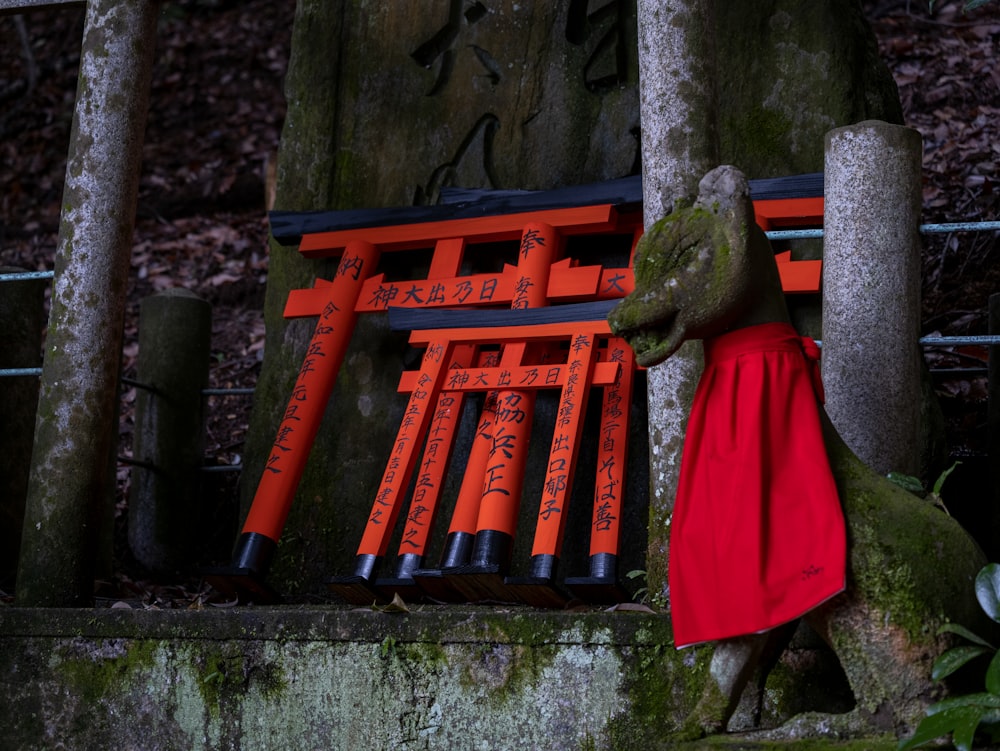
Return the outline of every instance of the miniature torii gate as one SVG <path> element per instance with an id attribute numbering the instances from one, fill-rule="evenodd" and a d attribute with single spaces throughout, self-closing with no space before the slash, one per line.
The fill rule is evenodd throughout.
<path id="1" fill-rule="evenodd" d="M 565 237 L 586 234 L 631 234 L 633 250 L 642 230 L 638 213 L 620 213 L 611 204 L 306 234 L 298 248 L 305 257 L 341 257 L 333 281 L 318 279 L 315 288 L 290 292 L 285 317 L 319 317 L 239 540 L 232 566 L 208 574 L 215 586 L 264 600 L 275 596 L 264 580 L 359 314 L 399 308 L 461 308 L 509 305 L 508 315 L 527 316 L 530 310 L 554 303 L 613 300 L 626 296 L 633 286 L 631 268 L 574 265 L 572 258 L 560 258 Z M 395 480 L 411 476 L 424 434 L 406 432 L 406 455 L 385 471 L 376 506 L 388 502 L 385 524 L 370 523 L 361 544 L 354 575 L 332 581 L 333 588 L 351 599 L 379 594 L 372 579 L 389 537 L 372 527 L 391 530 L 399 514 L 406 483 Z M 480 486 L 476 532 L 471 547 L 471 573 L 487 576 L 467 588 L 467 596 L 496 596 L 494 584 L 502 575 L 518 513 L 516 501 L 493 507 Z M 420 377 L 433 385 L 434 400 L 452 399 L 463 390 L 442 388 L 448 368 L 476 365 L 473 343 L 453 329 L 447 338 L 428 329 L 413 342 L 427 345 Z M 529 387 L 498 387 L 493 393 L 498 404 L 518 400 L 522 420 L 495 428 L 503 431 L 502 449 L 489 445 L 490 452 L 503 451 L 515 470 L 502 478 L 504 492 L 518 494 L 533 395 Z M 757 221 L 765 229 L 819 225 L 822 221 L 822 197 L 755 201 Z M 497 273 L 459 274 L 464 253 L 478 243 L 518 241 L 519 262 Z M 381 254 L 434 247 L 426 279 L 391 283 L 375 271 Z M 504 344 L 500 369 L 520 368 L 530 341 L 551 339 L 551 331 L 531 330 L 526 318 L 518 318 L 509 335 L 490 327 Z M 819 261 L 792 261 L 786 252 L 776 259 L 787 292 L 819 291 Z M 441 595 L 433 581 L 440 572 L 423 570 L 420 558 L 401 554 L 395 584 L 401 587 L 415 580 Z M 560 329 L 560 337 L 582 332 L 592 337 L 609 334 L 602 315 L 600 321 L 573 322 L 574 330 Z M 469 550 L 469 523 L 465 520 L 449 533 L 450 550 Z M 588 360 L 585 388 L 608 377 L 606 368 L 593 366 Z M 529 580 L 550 585 L 553 560 L 540 565 Z M 411 391 L 409 416 L 421 383 L 406 375 L 400 388 Z M 459 496 L 476 497 L 475 483 L 472 479 Z M 403 540 L 420 536 L 410 525 Z M 600 573 L 596 578 L 601 592 L 607 577 Z M 608 572 L 592 559 L 592 571 Z M 537 554 L 558 557 L 557 549 Z M 446 554 L 444 563 L 462 563 Z M 583 577 L 582 588 L 593 582 Z M 489 411 L 480 420 L 491 420 Z"/>
<path id="2" fill-rule="evenodd" d="M 603 386 L 601 445 L 595 470 L 603 474 L 595 484 L 591 545 L 591 576 L 579 579 L 578 589 L 588 589 L 592 600 L 598 588 L 605 588 L 603 599 L 617 599 L 614 565 L 618 549 L 632 379 L 635 367 L 630 348 L 620 338 L 612 337 L 604 317 L 610 305 L 579 304 L 555 308 L 532 323 L 522 321 L 524 314 L 481 311 L 479 316 L 463 313 L 458 317 L 438 316 L 433 328 L 413 331 L 410 344 L 427 345 L 424 364 L 402 387 L 412 390 L 411 400 L 361 545 L 355 575 L 333 579 L 331 588 L 352 602 L 367 603 L 403 591 L 429 592 L 437 599 L 451 600 L 456 592 L 465 600 L 521 600 L 538 605 L 551 605 L 567 601 L 555 588 L 554 574 L 561 548 L 587 400 L 591 386 Z M 424 453 L 437 443 L 449 448 L 453 433 L 438 421 L 453 420 L 452 403 L 457 392 L 482 391 L 495 393 L 493 413 L 485 413 L 492 424 L 492 435 L 480 430 L 476 437 L 485 436 L 484 447 L 466 464 L 466 476 L 473 494 L 460 498 L 448 535 L 474 535 L 475 542 L 467 555 L 445 554 L 446 564 L 438 569 L 423 570 L 426 537 L 441 487 L 439 477 L 421 474 L 403 533 L 396 579 L 371 581 L 373 571 L 386 552 L 393 523 L 390 514 L 399 510 L 397 488 L 402 489 L 410 478 L 396 475 L 412 447 L 423 443 L 418 436 L 433 424 L 435 429 Z M 517 521 L 523 459 L 511 438 L 511 429 L 527 422 L 525 393 L 541 388 L 559 388 L 560 398 L 536 523 L 530 576 L 521 580 L 503 577 Z M 504 343 L 502 360 L 492 367 L 459 367 L 442 372 L 441 351 L 466 346 L 474 342 Z M 528 345 L 561 339 L 567 343 L 566 363 L 524 364 L 520 362 Z M 424 311 L 415 311 L 392 327 L 420 329 Z M 427 464 L 441 471 L 437 448 Z M 439 407 L 432 412 L 428 406 L 436 398 Z M 610 339 L 600 353 L 600 338 Z"/>

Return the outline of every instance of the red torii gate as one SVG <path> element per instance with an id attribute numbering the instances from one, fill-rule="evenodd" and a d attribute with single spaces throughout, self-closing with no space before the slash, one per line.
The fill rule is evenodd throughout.
<path id="1" fill-rule="evenodd" d="M 638 212 L 620 214 L 611 204 L 482 217 L 304 234 L 299 250 L 305 257 L 341 257 L 333 281 L 318 279 L 313 289 L 291 291 L 284 316 L 319 318 L 239 540 L 232 566 L 211 572 L 208 577 L 217 587 L 262 599 L 275 597 L 263 581 L 282 531 L 314 439 L 348 345 L 358 313 L 387 310 L 391 307 L 422 308 L 508 305 L 515 310 L 576 301 L 613 300 L 628 294 L 634 286 L 630 267 L 579 266 L 570 258 L 560 258 L 565 237 L 586 234 L 630 234 L 633 248 L 642 231 Z M 493 577 L 502 575 L 518 505 L 508 503 L 477 527 L 472 557 L 472 570 Z M 822 197 L 755 201 L 758 222 L 766 229 L 819 224 L 822 220 Z M 501 272 L 460 275 L 463 257 L 474 245 L 506 240 L 519 241 L 521 257 L 517 265 L 505 265 Z M 375 271 L 381 253 L 434 248 L 427 279 L 391 283 Z M 792 261 L 784 254 L 777 256 L 783 283 L 787 292 L 814 292 L 819 290 L 819 261 Z M 458 349 L 450 339 L 436 339 L 428 343 L 428 353 L 441 352 L 441 364 L 427 374 L 440 398 L 440 382 L 453 356 L 459 366 L 474 354 L 468 346 Z M 370 581 L 381 555 L 368 552 L 369 534 L 366 530 L 354 576 L 368 598 Z M 528 343 L 507 341 L 503 352 L 510 362 L 519 364 Z M 503 446 L 523 452 L 526 443 L 511 425 Z M 403 476 L 411 473 L 420 441 L 415 441 L 405 460 Z M 403 576 L 420 570 L 420 565 L 404 558 Z M 388 491 L 397 498 L 401 490 L 395 486 Z M 497 394 L 518 394 L 517 389 Z M 466 496 L 476 495 L 472 485 Z M 394 508 L 393 523 L 400 509 Z"/>
<path id="2" fill-rule="evenodd" d="M 591 553 L 617 556 L 628 421 L 623 399 L 629 398 L 634 365 L 628 345 L 611 335 L 605 320 L 577 321 L 570 319 L 556 323 L 508 324 L 521 316 L 507 316 L 508 325 L 498 326 L 495 314 L 488 326 L 483 327 L 452 321 L 457 328 L 417 330 L 410 337 L 411 344 L 428 346 L 421 370 L 404 378 L 400 388 L 413 391 L 360 547 L 354 576 L 334 578 L 330 587 L 350 601 L 363 604 L 391 597 L 394 592 L 429 592 L 439 599 L 505 599 L 523 599 L 535 604 L 554 604 L 567 598 L 554 593 L 554 572 L 559 555 L 587 399 L 591 386 L 605 386 L 601 429 L 604 439 L 599 463 L 606 476 L 595 493 L 595 522 Z M 514 453 L 512 442 L 500 440 L 506 412 L 511 424 L 522 424 L 528 415 L 521 409 L 522 393 L 544 388 L 559 388 L 560 400 L 546 475 L 543 482 L 532 554 L 532 578 L 517 582 L 505 577 L 504 552 L 485 544 L 478 559 L 473 551 L 461 566 L 422 570 L 425 537 L 433 518 L 440 484 L 420 474 L 400 545 L 400 562 L 395 579 L 372 581 L 373 571 L 386 552 L 400 498 L 394 489 L 405 487 L 411 476 L 397 474 L 409 460 L 409 451 L 442 414 L 428 407 L 454 398 L 455 393 L 478 391 L 498 393 L 494 433 L 487 443 L 496 451 L 482 452 L 478 460 L 467 465 L 466 475 L 480 490 L 470 499 L 480 510 L 469 518 L 476 523 L 464 531 L 492 542 L 500 531 L 513 538 L 524 458 Z M 453 367 L 442 374 L 443 350 L 466 346 L 473 342 L 507 344 L 503 361 L 491 367 Z M 568 344 L 565 363 L 521 364 L 526 344 L 562 340 Z M 427 448 L 440 441 L 448 451 L 453 434 L 443 426 L 440 434 L 427 438 Z M 598 338 L 610 339 L 598 363 Z M 504 483 L 507 474 L 517 475 L 517 483 Z M 438 464 L 436 448 L 430 465 Z M 610 569 L 605 559 L 601 571 Z"/>

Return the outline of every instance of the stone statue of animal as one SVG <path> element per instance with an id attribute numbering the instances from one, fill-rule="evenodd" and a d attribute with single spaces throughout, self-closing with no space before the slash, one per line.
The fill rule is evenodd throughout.
<path id="1" fill-rule="evenodd" d="M 835 736 L 841 737 L 910 732 L 943 689 L 930 678 L 932 662 L 950 644 L 937 630 L 948 621 L 987 629 L 974 598 L 974 577 L 986 561 L 978 546 L 953 518 L 869 469 L 846 445 L 821 408 L 825 445 L 845 516 L 848 538 L 848 579 L 846 591 L 807 614 L 804 619 L 832 649 L 843 668 L 857 703 L 847 714 L 802 714 L 769 734 L 773 737 Z M 685 340 L 709 338 L 737 327 L 789 320 L 772 248 L 755 222 L 746 179 L 736 168 L 723 165 L 702 178 L 697 198 L 677 207 L 642 236 L 634 258 L 635 290 L 608 314 L 612 331 L 628 339 L 640 364 L 651 367 L 671 356 Z M 706 686 L 678 737 L 695 738 L 724 731 L 742 692 L 760 657 L 784 628 L 769 634 L 741 637 L 716 643 Z"/>

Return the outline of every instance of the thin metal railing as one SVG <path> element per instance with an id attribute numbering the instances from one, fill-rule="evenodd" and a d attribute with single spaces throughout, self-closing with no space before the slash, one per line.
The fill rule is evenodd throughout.
<path id="1" fill-rule="evenodd" d="M 918 229 L 921 234 L 936 234 L 958 232 L 977 232 L 1000 231 L 1000 221 L 983 221 L 977 222 L 931 223 L 920 225 Z M 824 229 L 819 228 L 815 229 L 775 230 L 765 232 L 766 237 L 771 240 L 816 239 L 824 237 Z"/>
<path id="2" fill-rule="evenodd" d="M 918 343 L 923 346 L 1000 346 L 1000 335 L 973 335 L 969 336 L 927 336 L 919 338 Z M 919 225 L 920 234 L 933 234 L 959 232 L 981 232 L 1000 231 L 1000 221 L 983 221 L 977 222 L 931 223 Z M 773 230 L 765 232 L 766 237 L 771 240 L 821 239 L 824 235 L 824 229 Z M 54 271 L 36 271 L 0 274 L 0 282 L 9 282 L 35 280 L 51 280 L 54 276 Z M 202 396 L 253 395 L 255 388 L 207 388 L 202 390 Z M 42 367 L 10 368 L 0 369 L 0 378 L 11 377 L 41 376 Z M 202 472 L 226 472 L 241 471 L 242 464 L 202 466 Z M 152 391 L 152 387 L 124 377 L 121 381 L 127 385 Z M 141 464 L 136 460 L 120 456 L 121 461 L 131 464 Z M 948 373 L 960 373 L 964 369 L 947 369 Z M 970 373 L 983 369 L 977 368 L 964 371 Z M 817 341 L 821 347 L 823 342 Z"/>
<path id="3" fill-rule="evenodd" d="M 36 279 L 52 279 L 54 276 L 54 271 L 38 271 L 34 272 L 20 272 L 5 274 L 0 274 L 0 282 L 26 281 Z"/>

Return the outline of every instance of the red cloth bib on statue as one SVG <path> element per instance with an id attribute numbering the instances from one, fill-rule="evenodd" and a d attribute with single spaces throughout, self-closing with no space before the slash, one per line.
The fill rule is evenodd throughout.
<path id="1" fill-rule="evenodd" d="M 818 401 L 822 401 L 817 347 L 811 339 L 801 338 L 789 324 L 769 323 L 736 330 L 705 341 L 705 369 L 697 387 L 688 425 L 671 528 L 668 573 L 675 644 L 677 648 L 770 629 L 795 619 L 845 589 L 846 541 L 843 514 L 821 432 Z"/>

